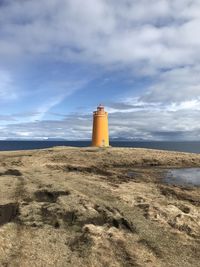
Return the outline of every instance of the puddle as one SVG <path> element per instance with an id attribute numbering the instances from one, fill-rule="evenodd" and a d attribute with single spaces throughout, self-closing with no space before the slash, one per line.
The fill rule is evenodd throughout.
<path id="1" fill-rule="evenodd" d="M 168 171 L 165 178 L 164 177 L 164 182 L 170 184 L 182 185 L 195 186 L 200 186 L 200 168 L 185 168 L 183 169 L 173 169 Z"/>

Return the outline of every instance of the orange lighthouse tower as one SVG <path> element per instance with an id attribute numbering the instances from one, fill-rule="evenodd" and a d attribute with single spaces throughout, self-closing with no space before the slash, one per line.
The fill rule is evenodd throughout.
<path id="1" fill-rule="evenodd" d="M 108 147 L 109 145 L 109 139 L 108 120 L 108 113 L 104 111 L 104 106 L 100 104 L 97 108 L 97 111 L 94 111 L 93 114 L 93 125 L 92 142 L 92 146 L 99 147 Z"/>

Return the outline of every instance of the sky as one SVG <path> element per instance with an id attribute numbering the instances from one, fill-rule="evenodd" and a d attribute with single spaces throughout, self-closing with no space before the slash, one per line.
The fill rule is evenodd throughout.
<path id="1" fill-rule="evenodd" d="M 19 139 L 34 139 L 63 138 L 67 140 L 82 140 L 91 138 L 92 126 L 92 113 L 100 103 L 104 104 L 106 109 L 109 113 L 109 122 L 110 138 L 115 138 L 135 140 L 200 140 L 200 1 L 193 0 L 54 0 L 0 0 L 0 139 L 12 138 Z"/>

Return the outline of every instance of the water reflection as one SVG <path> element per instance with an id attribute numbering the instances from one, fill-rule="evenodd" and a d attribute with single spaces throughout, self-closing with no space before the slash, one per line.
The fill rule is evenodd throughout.
<path id="1" fill-rule="evenodd" d="M 164 180 L 167 183 L 172 184 L 183 185 L 200 186 L 200 168 L 186 168 L 182 169 L 173 169 L 168 171 L 166 176 Z"/>

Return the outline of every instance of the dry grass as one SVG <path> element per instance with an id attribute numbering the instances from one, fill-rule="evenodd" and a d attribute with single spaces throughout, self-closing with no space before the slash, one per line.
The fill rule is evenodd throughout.
<path id="1" fill-rule="evenodd" d="M 200 189 L 196 187 L 189 188 L 163 184 L 162 178 L 166 169 L 176 167 L 200 167 L 200 155 L 142 149 L 116 148 L 101 149 L 60 147 L 52 149 L 30 151 L 0 152 L 0 266 L 20 267 L 35 266 L 62 266 L 87 267 L 156 266 L 200 266 L 199 262 L 200 252 L 199 248 L 200 236 Z"/>

